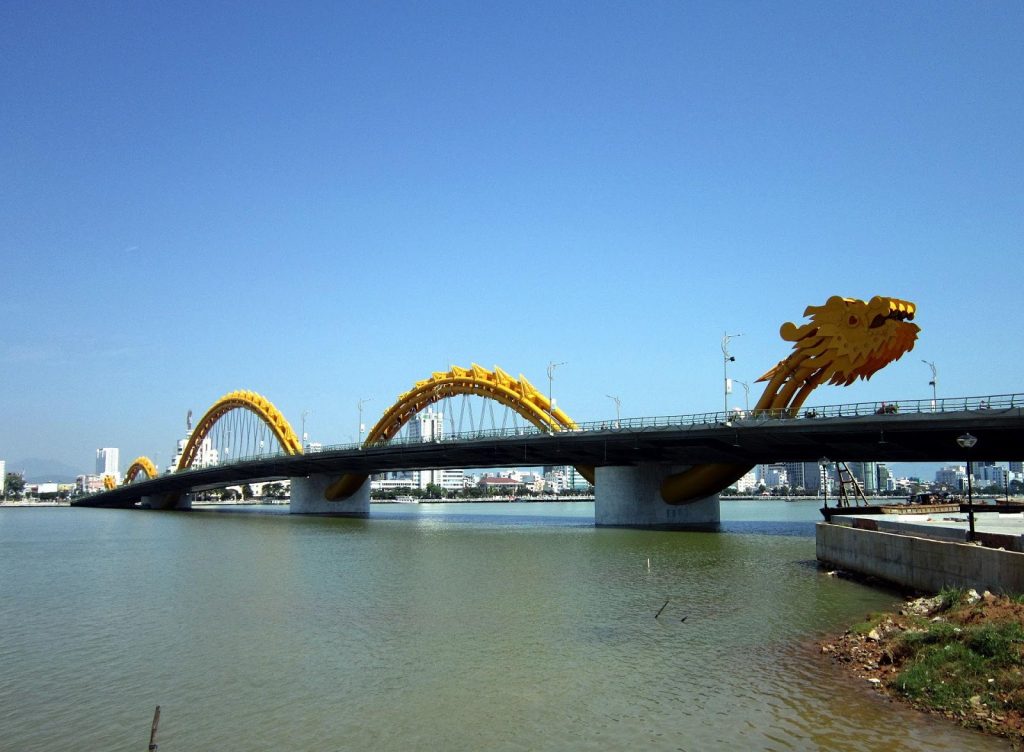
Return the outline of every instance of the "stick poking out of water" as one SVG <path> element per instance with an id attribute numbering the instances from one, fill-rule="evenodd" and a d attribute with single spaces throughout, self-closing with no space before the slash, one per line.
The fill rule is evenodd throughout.
<path id="1" fill-rule="evenodd" d="M 657 619 L 661 614 L 667 606 L 670 600 L 666 600 L 665 603 L 659 610 L 656 614 L 654 618 Z"/>
<path id="2" fill-rule="evenodd" d="M 156 739 L 160 714 L 160 706 L 158 705 L 155 709 L 151 730 L 151 734 L 148 749 L 150 752 L 154 752 L 158 747 Z"/>

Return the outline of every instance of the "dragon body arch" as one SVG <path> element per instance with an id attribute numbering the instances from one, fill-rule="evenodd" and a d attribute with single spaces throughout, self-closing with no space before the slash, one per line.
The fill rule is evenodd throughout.
<path id="1" fill-rule="evenodd" d="M 416 382 L 411 390 L 400 395 L 370 431 L 364 445 L 368 446 L 387 442 L 396 436 L 404 425 L 423 409 L 445 398 L 460 395 L 478 396 L 493 400 L 510 408 L 539 429 L 552 432 L 577 429 L 577 424 L 559 408 L 553 407 L 548 397 L 538 390 L 521 374 L 517 380 L 497 366 L 491 371 L 472 363 L 469 369 L 454 366 L 449 372 L 435 372 L 427 379 Z M 334 501 L 343 500 L 357 491 L 367 479 L 364 474 L 348 473 L 326 489 L 325 498 Z M 580 466 L 579 471 L 589 482 L 593 483 L 593 468 Z"/>
<path id="2" fill-rule="evenodd" d="M 225 395 L 215 402 L 197 423 L 182 452 L 176 471 L 185 470 L 192 466 L 202 442 L 210 432 L 216 422 L 229 412 L 236 409 L 244 409 L 254 414 L 268 426 L 286 454 L 303 454 L 301 443 L 288 421 L 272 403 L 260 394 L 246 390 L 238 390 Z"/>
<path id="3" fill-rule="evenodd" d="M 147 479 L 155 479 L 158 475 L 158 471 L 154 463 L 147 456 L 140 456 L 133 461 L 126 472 L 124 477 L 123 484 L 126 485 L 132 482 L 140 473 L 146 476 Z"/>

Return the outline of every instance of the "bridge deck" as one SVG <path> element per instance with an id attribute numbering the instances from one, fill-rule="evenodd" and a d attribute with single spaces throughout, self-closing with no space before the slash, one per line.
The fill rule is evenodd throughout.
<path id="1" fill-rule="evenodd" d="M 374 473 L 395 470 L 446 468 L 531 467 L 546 465 L 621 466 L 650 461 L 685 465 L 716 463 L 754 464 L 791 461 L 815 461 L 822 457 L 847 461 L 966 461 L 965 451 L 958 447 L 956 438 L 968 430 L 979 439 L 971 452 L 972 460 L 1003 460 L 1024 457 L 1024 409 L 1018 407 L 928 414 L 891 414 L 851 417 L 775 419 L 769 418 L 738 419 L 729 423 L 594 429 L 546 434 L 538 433 L 334 449 L 303 455 L 280 455 L 173 474 L 74 501 L 77 506 L 128 506 L 143 495 L 179 493 L 194 489 L 321 474 Z"/>

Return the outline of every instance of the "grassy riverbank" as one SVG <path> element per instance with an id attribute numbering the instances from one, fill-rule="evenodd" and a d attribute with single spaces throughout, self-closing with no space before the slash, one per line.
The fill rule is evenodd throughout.
<path id="1" fill-rule="evenodd" d="M 868 615 L 865 621 L 850 628 L 845 634 L 822 643 L 821 650 L 853 673 L 887 695 L 925 711 L 942 714 L 966 726 L 1009 737 L 1018 750 L 1024 746 L 1024 599 L 960 590 L 946 590 L 934 597 L 908 601 L 899 612 Z"/>

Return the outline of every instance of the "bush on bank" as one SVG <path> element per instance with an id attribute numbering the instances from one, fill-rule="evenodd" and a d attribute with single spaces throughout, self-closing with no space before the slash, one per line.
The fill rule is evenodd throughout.
<path id="1" fill-rule="evenodd" d="M 942 620 L 938 621 L 917 617 L 917 624 L 898 635 L 891 646 L 892 659 L 902 668 L 890 684 L 893 689 L 913 701 L 934 709 L 964 712 L 986 709 L 996 712 L 1024 711 L 1024 672 L 1022 666 L 1024 643 L 1024 607 L 1017 599 L 969 596 L 967 592 L 953 590 L 940 593 L 941 603 L 936 612 Z"/>

